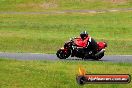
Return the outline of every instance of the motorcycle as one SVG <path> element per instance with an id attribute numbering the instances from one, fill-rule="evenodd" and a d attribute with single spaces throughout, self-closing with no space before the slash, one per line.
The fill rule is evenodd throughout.
<path id="1" fill-rule="evenodd" d="M 107 43 L 105 42 L 97 42 L 97 53 L 94 53 L 93 50 L 88 50 L 85 48 L 79 47 L 82 46 L 82 41 L 81 43 L 82 39 L 80 38 L 71 38 L 70 41 L 66 42 L 63 47 L 56 51 L 58 52 L 56 54 L 59 59 L 65 59 L 69 57 L 71 54 L 71 57 L 75 57 L 85 59 L 90 59 L 97 60 L 101 59 L 104 55 L 105 49 L 107 47 Z"/>

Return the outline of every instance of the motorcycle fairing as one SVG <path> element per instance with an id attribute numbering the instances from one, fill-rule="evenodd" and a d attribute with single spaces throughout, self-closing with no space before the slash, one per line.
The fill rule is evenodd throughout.
<path id="1" fill-rule="evenodd" d="M 100 50 L 106 47 L 106 44 L 103 42 L 97 42 L 98 46 L 99 51 Z"/>

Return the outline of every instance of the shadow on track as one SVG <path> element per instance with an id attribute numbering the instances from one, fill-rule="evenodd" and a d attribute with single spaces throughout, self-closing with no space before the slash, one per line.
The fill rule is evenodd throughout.
<path id="1" fill-rule="evenodd" d="M 88 59 L 83 59 L 73 58 L 75 59 L 71 58 L 67 58 L 69 59 L 60 59 L 58 60 L 65 61 L 88 61 L 92 62 L 90 61 L 95 62 L 109 62 L 111 60 L 104 60 L 100 59 L 100 60 Z"/>

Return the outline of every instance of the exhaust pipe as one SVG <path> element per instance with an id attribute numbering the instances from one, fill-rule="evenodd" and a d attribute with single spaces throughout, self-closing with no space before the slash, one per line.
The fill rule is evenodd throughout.
<path id="1" fill-rule="evenodd" d="M 102 49 L 102 50 L 95 54 L 95 56 L 97 56 L 105 52 L 105 49 Z"/>

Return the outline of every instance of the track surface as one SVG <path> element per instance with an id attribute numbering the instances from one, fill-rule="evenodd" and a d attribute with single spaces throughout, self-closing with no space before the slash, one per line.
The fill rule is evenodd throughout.
<path id="1" fill-rule="evenodd" d="M 1 52 L 0 55 L 1 58 L 18 59 L 16 60 L 59 60 L 56 56 L 55 54 L 44 54 L 30 53 L 7 53 Z M 107 62 L 128 62 L 132 63 L 132 55 L 106 55 L 108 56 L 104 56 L 100 61 Z M 66 60 L 82 60 L 80 59 L 75 57 L 73 58 L 70 57 Z M 94 61 L 92 60 L 86 60 L 89 61 Z"/>
<path id="2" fill-rule="evenodd" d="M 100 13 L 113 12 L 121 12 L 132 11 L 132 8 L 114 8 L 116 9 L 112 9 L 98 10 L 63 10 L 57 11 L 43 12 L 0 12 L 0 14 L 59 14 L 72 13 Z"/>

